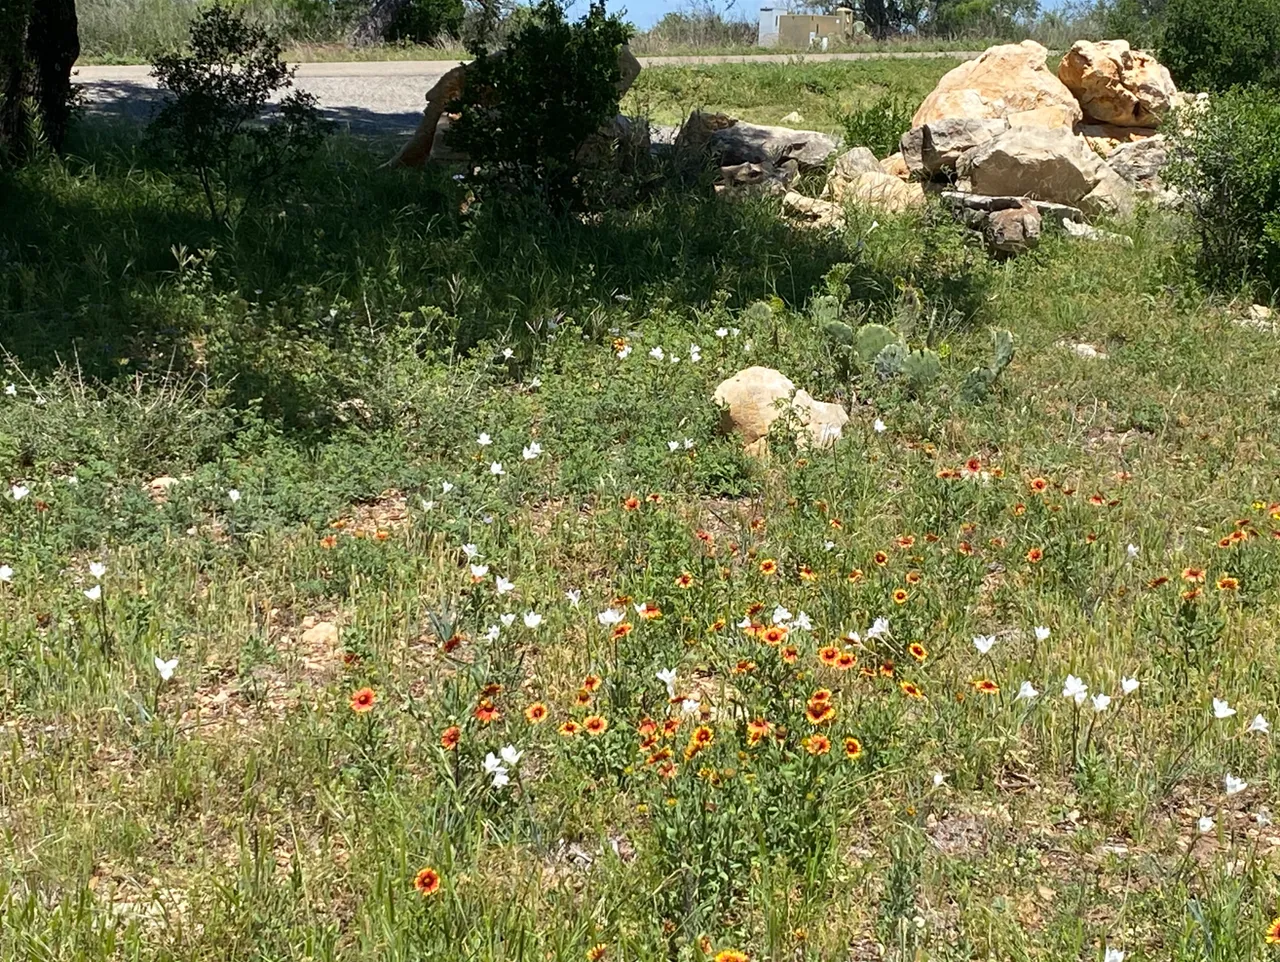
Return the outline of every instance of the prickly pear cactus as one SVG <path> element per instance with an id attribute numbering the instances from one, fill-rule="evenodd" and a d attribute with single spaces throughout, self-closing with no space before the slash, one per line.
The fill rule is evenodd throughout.
<path id="1" fill-rule="evenodd" d="M 840 300 L 833 295 L 822 295 L 812 299 L 809 306 L 810 314 L 819 325 L 838 321 L 840 314 Z"/>
<path id="2" fill-rule="evenodd" d="M 994 362 L 992 366 L 993 375 L 997 376 L 1012 361 L 1014 354 L 1013 334 L 1005 329 L 992 331 L 994 355 Z"/>
<path id="3" fill-rule="evenodd" d="M 843 347 L 853 347 L 855 339 L 855 331 L 849 324 L 836 320 L 827 322 L 822 325 L 823 333 L 829 341 Z"/>
<path id="4" fill-rule="evenodd" d="M 769 321 L 772 316 L 772 309 L 769 303 L 765 301 L 757 301 L 748 306 L 743 315 L 745 321 L 757 323 L 761 323 Z"/>
<path id="5" fill-rule="evenodd" d="M 911 383 L 914 388 L 921 390 L 926 388 L 938 380 L 942 372 L 940 359 L 936 352 L 927 348 L 910 351 L 902 363 L 902 373 Z"/>
<path id="6" fill-rule="evenodd" d="M 881 380 L 888 380 L 902 373 L 908 357 L 908 351 L 900 341 L 895 341 L 885 346 L 876 356 L 872 366 Z"/>
<path id="7" fill-rule="evenodd" d="M 872 364 L 884 349 L 892 344 L 901 344 L 897 334 L 883 325 L 877 324 L 865 324 L 856 331 L 855 351 L 864 364 Z"/>

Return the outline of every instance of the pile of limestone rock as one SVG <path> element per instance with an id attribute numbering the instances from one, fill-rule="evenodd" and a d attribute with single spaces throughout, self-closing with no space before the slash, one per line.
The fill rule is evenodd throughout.
<path id="1" fill-rule="evenodd" d="M 896 153 L 880 160 L 868 148 L 856 146 L 841 154 L 835 140 L 819 132 L 746 124 L 721 115 L 694 114 L 679 132 L 675 145 L 710 149 L 721 157 L 721 190 L 752 188 L 782 192 L 786 213 L 809 224 L 840 226 L 846 202 L 855 202 L 895 211 L 924 205 L 927 191 L 939 193 L 966 223 L 984 233 L 993 251 L 1016 253 L 1035 245 L 1045 223 L 1084 237 L 1109 236 L 1088 226 L 1089 217 L 1128 215 L 1141 195 L 1166 204 L 1173 199 L 1159 178 L 1169 154 L 1160 127 L 1173 109 L 1192 99 L 1178 92 L 1168 71 L 1148 53 L 1132 50 L 1125 40 L 1074 43 L 1053 72 L 1046 65 L 1047 49 L 1032 41 L 991 47 L 981 56 L 950 71 L 920 105 Z M 807 197 L 790 188 L 799 173 L 816 167 L 829 170 L 821 197 Z"/>

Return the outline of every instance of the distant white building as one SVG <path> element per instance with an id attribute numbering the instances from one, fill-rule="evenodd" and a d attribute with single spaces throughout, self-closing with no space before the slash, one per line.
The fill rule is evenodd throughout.
<path id="1" fill-rule="evenodd" d="M 762 47 L 779 47 L 787 49 L 808 49 L 816 47 L 825 51 L 830 43 L 840 42 L 847 43 L 865 32 L 865 24 L 854 19 L 853 10 L 839 7 L 834 15 L 794 14 L 786 10 L 763 6 L 760 10 L 758 37 L 758 45 Z"/>

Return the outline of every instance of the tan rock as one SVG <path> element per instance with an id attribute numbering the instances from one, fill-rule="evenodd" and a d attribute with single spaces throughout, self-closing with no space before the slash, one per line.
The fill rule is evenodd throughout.
<path id="1" fill-rule="evenodd" d="M 1156 135 L 1157 131 L 1153 128 L 1143 127 L 1124 127 L 1111 124 L 1085 124 L 1076 126 L 1076 132 L 1085 138 L 1091 148 L 1106 159 L 1118 148 L 1127 144 L 1137 143 Z"/>
<path id="2" fill-rule="evenodd" d="M 301 637 L 302 645 L 311 650 L 322 649 L 334 649 L 338 646 L 339 638 L 339 628 L 331 622 L 325 621 L 319 621 L 304 631 Z"/>
<path id="3" fill-rule="evenodd" d="M 1006 118 L 1009 126 L 1014 127 L 1024 126 L 1050 128 L 1057 127 L 1072 127 L 1075 122 L 1075 112 L 1060 104 L 1051 104 L 1029 110 L 1011 112 Z"/>
<path id="4" fill-rule="evenodd" d="M 786 215 L 801 222 L 805 226 L 820 228 L 844 228 L 846 221 L 844 210 L 840 205 L 827 200 L 809 197 L 794 191 L 787 191 L 782 200 L 783 211 Z"/>
<path id="5" fill-rule="evenodd" d="M 1086 117 L 1098 122 L 1127 127 L 1158 127 L 1171 108 L 1177 91 L 1169 71 L 1147 52 L 1131 50 L 1127 40 L 1113 40 L 1094 43 L 1082 40 L 1075 43 L 1063 58 L 1058 68 L 1058 78 L 1077 97 Z"/>
<path id="6" fill-rule="evenodd" d="M 752 366 L 719 383 L 713 394 L 713 402 L 721 408 L 721 429 L 725 434 L 740 433 L 747 450 L 754 452 L 761 449 L 752 447 L 766 438 L 773 423 L 784 414 L 795 393 L 795 384 L 779 371 L 761 366 Z"/>
<path id="7" fill-rule="evenodd" d="M 1029 39 L 1022 43 L 993 46 L 975 60 L 969 61 L 948 72 L 922 103 L 913 117 L 912 126 L 917 127 L 929 122 L 950 117 L 987 118 L 1004 118 L 1010 114 L 1051 106 L 1060 106 L 1074 124 L 1082 118 L 1079 102 L 1045 64 L 1047 49 Z"/>
<path id="8" fill-rule="evenodd" d="M 829 178 L 825 192 L 837 203 L 853 202 L 865 206 L 873 206 L 888 212 L 896 212 L 923 207 L 926 201 L 922 184 L 909 182 L 882 171 L 866 171 L 858 174 L 853 179 Z"/>
<path id="9" fill-rule="evenodd" d="M 840 404 L 818 401 L 812 398 L 804 389 L 796 391 L 793 404 L 805 436 L 808 444 L 819 447 L 828 447 L 841 437 L 844 425 L 849 422 L 849 414 Z"/>
<path id="10" fill-rule="evenodd" d="M 797 162 L 802 171 L 825 165 L 838 148 L 837 141 L 833 137 L 818 131 L 759 125 L 739 121 L 731 125 L 712 131 L 707 141 L 707 149 L 719 156 L 721 164 L 780 162 L 791 158 Z"/>
<path id="11" fill-rule="evenodd" d="M 143 485 L 143 490 L 158 504 L 163 504 L 167 502 L 169 489 L 179 483 L 179 479 L 169 476 L 160 476 Z"/>
<path id="12" fill-rule="evenodd" d="M 911 175 L 903 154 L 900 152 L 892 154 L 880 161 L 880 167 L 886 173 L 904 180 L 909 179 Z"/>
<path id="13" fill-rule="evenodd" d="M 997 254 L 1017 255 L 1038 247 L 1043 220 L 1034 205 L 1024 200 L 1020 206 L 998 210 L 988 215 L 984 230 L 984 236 L 990 251 Z"/>
<path id="14" fill-rule="evenodd" d="M 997 136 L 1009 128 L 1006 120 L 995 118 L 981 119 L 954 117 L 930 122 L 912 129 L 900 138 L 900 148 L 906 164 L 911 173 L 931 177 L 941 172 L 954 170 L 956 162 L 964 152 Z"/>
<path id="15" fill-rule="evenodd" d="M 1064 128 L 1019 127 L 1011 129 L 988 143 L 978 146 L 962 156 L 957 166 L 961 190 L 996 196 L 1032 197 L 1089 210 L 1125 213 L 1125 194 L 1132 205 L 1132 189 L 1090 149 L 1085 141 Z"/>
<path id="16" fill-rule="evenodd" d="M 846 179 L 853 179 L 858 173 L 881 170 L 880 163 L 870 149 L 865 147 L 854 147 L 839 156 L 833 165 L 829 177 L 840 177 Z"/>

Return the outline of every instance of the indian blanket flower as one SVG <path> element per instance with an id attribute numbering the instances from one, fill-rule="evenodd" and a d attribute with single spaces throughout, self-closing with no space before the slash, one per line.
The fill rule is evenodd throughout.
<path id="1" fill-rule="evenodd" d="M 422 897 L 429 897 L 437 893 L 441 884 L 441 877 L 435 869 L 428 867 L 424 867 L 417 872 L 414 879 L 414 887 Z"/>
<path id="2" fill-rule="evenodd" d="M 914 700 L 923 700 L 924 694 L 918 685 L 913 682 L 907 681 L 900 682 L 900 690 L 908 697 Z"/>
<path id="3" fill-rule="evenodd" d="M 457 746 L 461 737 L 461 732 L 460 727 L 456 726 L 450 726 L 443 731 L 440 738 L 440 743 L 442 748 L 447 751 L 453 751 Z"/>
<path id="4" fill-rule="evenodd" d="M 998 684 L 990 679 L 983 678 L 975 680 L 971 683 L 974 690 L 982 694 L 991 695 L 999 694 L 1000 689 Z"/>
<path id="5" fill-rule="evenodd" d="M 905 589 L 899 588 L 893 591 L 891 596 L 893 603 L 900 605 L 904 604 L 908 600 L 909 594 Z"/>
<path id="6" fill-rule="evenodd" d="M 928 655 L 927 649 L 918 642 L 908 645 L 908 653 L 917 662 L 922 663 L 927 659 Z"/>
<path id="7" fill-rule="evenodd" d="M 368 687 L 364 687 L 355 692 L 350 698 L 349 705 L 352 711 L 361 714 L 368 712 L 373 708 L 377 700 L 377 696 L 374 690 Z"/>
<path id="8" fill-rule="evenodd" d="M 496 720 L 502 715 L 489 698 L 482 698 L 477 705 L 473 712 L 474 717 L 482 724 L 489 724 Z"/>
<path id="9" fill-rule="evenodd" d="M 568 720 L 561 724 L 558 729 L 558 734 L 563 737 L 572 737 L 577 735 L 582 727 L 576 722 L 572 720 Z"/>
<path id="10" fill-rule="evenodd" d="M 863 748 L 861 742 L 855 737 L 845 737 L 843 744 L 843 748 L 846 758 L 850 760 L 857 760 L 863 753 Z"/>
<path id="11" fill-rule="evenodd" d="M 749 957 L 744 953 L 740 951 L 732 949 L 724 949 L 715 955 L 713 962 L 750 962 Z"/>
<path id="12" fill-rule="evenodd" d="M 538 702 L 530 705 L 525 709 L 524 714 L 527 721 L 531 724 L 541 724 L 548 718 L 548 710 L 544 703 Z"/>
<path id="13" fill-rule="evenodd" d="M 776 560 L 770 558 L 766 558 L 760 562 L 758 568 L 761 574 L 767 576 L 772 576 L 777 573 L 778 567 Z"/>
<path id="14" fill-rule="evenodd" d="M 809 754 L 815 756 L 828 754 L 831 746 L 830 739 L 821 734 L 814 734 L 805 738 L 802 743 Z"/>
<path id="15" fill-rule="evenodd" d="M 1265 940 L 1266 944 L 1280 944 L 1280 916 L 1270 921 L 1265 934 Z"/>
<path id="16" fill-rule="evenodd" d="M 593 736 L 598 736 L 604 733 L 609 728 L 609 722 L 605 717 L 598 715 L 590 715 L 583 719 L 583 727 L 586 732 Z"/>

